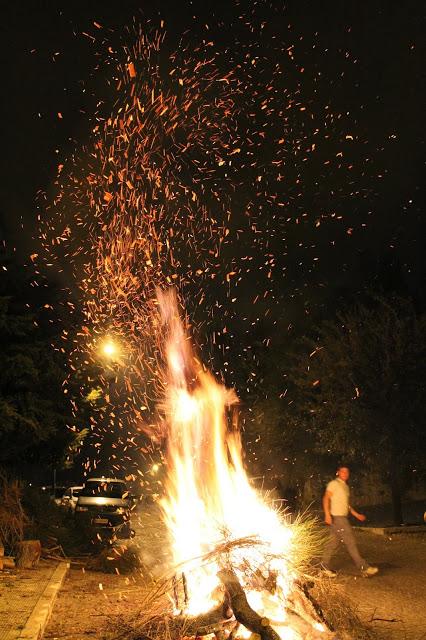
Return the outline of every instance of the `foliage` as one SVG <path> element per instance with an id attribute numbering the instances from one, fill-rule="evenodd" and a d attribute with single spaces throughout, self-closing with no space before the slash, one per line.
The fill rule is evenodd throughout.
<path id="1" fill-rule="evenodd" d="M 323 322 L 314 338 L 305 340 L 303 350 L 295 356 L 289 375 L 294 384 L 292 414 L 302 416 L 315 439 L 317 450 L 323 453 L 332 452 L 349 460 L 361 461 L 380 470 L 391 486 L 396 519 L 400 521 L 400 497 L 408 473 L 414 465 L 422 464 L 423 408 L 425 400 L 426 362 L 426 317 L 418 315 L 410 302 L 403 299 L 388 300 L 375 297 L 368 304 L 359 304 L 349 311 L 338 314 L 336 320 Z"/>
<path id="2" fill-rule="evenodd" d="M 27 486 L 23 494 L 22 503 L 27 515 L 27 523 L 25 527 L 25 537 L 31 539 L 39 539 L 45 549 L 53 545 L 60 545 L 67 556 L 77 555 L 88 548 L 89 542 L 85 532 L 76 527 L 73 515 L 63 508 L 55 504 L 48 494 L 43 493 L 37 488 Z"/>
<path id="3" fill-rule="evenodd" d="M 72 424 L 71 408 L 62 391 L 62 385 L 64 364 L 62 354 L 51 347 L 54 331 L 47 315 L 51 305 L 43 303 L 49 292 L 34 292 L 20 270 L 9 264 L 0 282 L 0 353 L 2 364 L 0 372 L 0 464 L 20 468 L 24 462 L 44 462 L 57 464 L 63 455 L 69 440 L 67 425 Z"/>

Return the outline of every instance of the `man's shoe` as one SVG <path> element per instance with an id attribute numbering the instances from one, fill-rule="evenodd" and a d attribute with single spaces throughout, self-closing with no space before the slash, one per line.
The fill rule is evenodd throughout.
<path id="1" fill-rule="evenodd" d="M 325 567 L 322 567 L 321 570 L 321 574 L 325 576 L 330 578 L 334 578 L 337 576 L 337 572 L 332 570 Z"/>
<path id="2" fill-rule="evenodd" d="M 368 567 L 362 570 L 361 572 L 364 577 L 369 577 L 377 574 L 379 571 L 378 567 L 372 566 L 368 566 Z"/>

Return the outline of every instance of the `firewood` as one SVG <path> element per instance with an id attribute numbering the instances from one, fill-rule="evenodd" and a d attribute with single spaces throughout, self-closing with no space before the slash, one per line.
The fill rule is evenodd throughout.
<path id="1" fill-rule="evenodd" d="M 286 607 L 287 620 L 290 626 L 296 630 L 304 637 L 303 634 L 311 640 L 327 640 L 335 637 L 333 628 L 327 622 L 321 608 L 305 586 L 297 583 L 287 600 Z M 318 624 L 322 624 L 323 631 L 318 631 Z"/>
<path id="2" fill-rule="evenodd" d="M 234 616 L 226 600 L 208 612 L 197 616 L 177 616 L 173 618 L 172 625 L 173 629 L 168 629 L 172 633 L 175 628 L 184 631 L 185 635 L 190 636 L 204 636 L 218 632 L 222 630 L 226 627 L 226 623 Z"/>
<path id="3" fill-rule="evenodd" d="M 296 588 L 295 588 L 289 596 L 287 600 L 286 607 L 287 610 L 300 617 L 313 626 L 316 623 L 325 624 L 324 618 L 320 618 L 311 601 Z"/>
<path id="4" fill-rule="evenodd" d="M 19 568 L 31 568 L 39 562 L 41 554 L 41 544 L 39 540 L 25 540 L 20 542 L 16 543 L 16 566 Z"/>
<path id="5" fill-rule="evenodd" d="M 240 627 L 240 623 L 237 621 L 236 620 L 235 624 L 230 632 L 228 639 L 229 640 L 235 640 L 236 636 L 237 633 Z"/>
<path id="6" fill-rule="evenodd" d="M 229 607 L 227 598 L 223 602 L 212 609 L 208 612 L 194 616 L 183 615 L 169 616 L 155 616 L 144 626 L 143 636 L 138 636 L 133 640 L 143 640 L 143 638 L 161 638 L 166 637 L 172 640 L 181 640 L 182 637 L 199 637 L 210 636 L 215 633 L 227 630 L 230 631 L 235 627 L 235 621 L 232 611 Z"/>
<path id="7" fill-rule="evenodd" d="M 328 631 L 321 631 L 315 628 L 312 623 L 308 622 L 296 613 L 286 608 L 286 626 L 290 627 L 292 630 L 297 632 L 302 637 L 311 640 L 331 640 L 335 638 L 334 634 Z"/>
<path id="8" fill-rule="evenodd" d="M 326 627 L 332 631 L 334 631 L 333 625 L 327 620 L 321 607 L 319 603 L 314 597 L 310 591 L 313 586 L 313 582 L 299 582 L 295 585 L 299 586 L 305 598 L 305 601 L 309 601 L 312 608 L 315 612 L 318 618 Z"/>
<path id="9" fill-rule="evenodd" d="M 280 640 L 279 636 L 270 625 L 267 619 L 263 618 L 252 609 L 248 603 L 246 596 L 242 588 L 234 571 L 227 569 L 219 571 L 218 576 L 229 594 L 232 610 L 237 621 L 254 633 L 258 634 L 262 640 Z"/>

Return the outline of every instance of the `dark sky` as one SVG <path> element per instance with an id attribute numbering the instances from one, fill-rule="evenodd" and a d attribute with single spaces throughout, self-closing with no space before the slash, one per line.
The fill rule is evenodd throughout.
<path id="1" fill-rule="evenodd" d="M 324 279 L 331 286 L 340 279 L 339 265 L 343 255 L 352 251 L 353 257 L 343 269 L 351 271 L 351 278 L 362 283 L 368 275 L 385 282 L 389 264 L 410 293 L 422 297 L 420 289 L 424 279 L 423 244 L 425 234 L 423 170 L 424 152 L 423 116 L 424 88 L 422 84 L 424 25 L 424 2 L 350 1 L 322 3 L 302 1 L 253 3 L 219 2 L 137 2 L 124 0 L 120 3 L 92 2 L 12 2 L 2 9 L 1 43 L 2 81 L 1 121 L 2 125 L 1 208 L 2 227 L 10 243 L 16 246 L 23 256 L 33 251 L 36 211 L 35 200 L 38 190 L 48 191 L 59 163 L 78 145 L 85 142 L 97 100 L 109 98 L 104 71 L 97 70 L 100 39 L 106 32 L 111 42 L 126 41 L 125 26 L 131 25 L 134 16 L 143 24 L 148 19 L 155 21 L 164 18 L 171 42 L 176 41 L 185 29 L 198 33 L 207 21 L 211 27 L 211 37 L 231 45 L 235 35 L 229 26 L 234 16 L 251 6 L 268 21 L 273 21 L 284 42 L 295 47 L 298 64 L 305 69 L 305 94 L 320 106 L 330 101 L 335 112 L 348 113 L 369 143 L 368 155 L 384 178 L 367 187 L 365 210 L 373 211 L 368 233 L 353 240 L 344 236 L 338 258 L 330 260 L 324 247 Z M 322 82 L 314 91 L 309 80 L 320 69 Z M 298 244 L 299 237 L 289 234 L 289 241 Z M 102 26 L 102 34 L 94 25 L 94 20 Z M 298 261 L 295 252 L 288 260 Z"/>
<path id="2" fill-rule="evenodd" d="M 262 217 L 250 183 L 236 190 L 235 216 L 230 224 L 230 243 L 223 249 L 224 273 L 234 268 L 242 279 L 225 289 L 217 277 L 206 291 L 207 310 L 219 296 L 224 306 L 208 316 L 204 307 L 199 307 L 200 342 L 206 339 L 208 322 L 223 331 L 215 344 L 215 351 L 228 342 L 220 355 L 242 355 L 243 340 L 234 340 L 232 330 L 248 333 L 247 344 L 255 341 L 257 328 L 260 339 L 273 334 L 273 324 L 282 335 L 311 309 L 337 309 L 341 300 L 351 301 L 365 288 L 382 288 L 413 296 L 424 310 L 426 302 L 424 187 L 424 1 L 349 0 L 272 2 L 146 1 L 67 0 L 36 2 L 28 0 L 2 6 L 0 34 L 2 92 L 0 121 L 2 125 L 0 232 L 23 260 L 39 250 L 36 234 L 37 192 L 50 193 L 58 168 L 72 152 L 88 142 L 97 107 L 107 116 L 116 97 L 108 83 L 115 69 L 107 63 L 105 38 L 117 49 L 124 43 L 133 44 L 132 25 L 139 22 L 143 29 L 164 19 L 170 50 L 177 46 L 184 31 L 186 43 L 208 36 L 219 48 L 238 48 L 245 39 L 260 39 L 257 54 L 276 62 L 266 36 L 259 37 L 260 24 L 266 23 L 264 34 L 274 33 L 282 45 L 282 61 L 291 93 L 297 94 L 297 82 L 302 86 L 301 102 L 308 104 L 310 113 L 325 114 L 328 108 L 334 117 L 321 118 L 321 144 L 306 164 L 290 155 L 282 170 L 293 184 L 287 194 L 285 183 L 278 197 L 290 203 L 272 229 L 268 219 L 270 202 L 264 201 Z M 316 121 L 299 115 L 291 118 L 293 129 L 287 134 L 295 146 L 298 137 L 313 143 Z M 237 237 L 244 211 L 237 199 L 251 201 L 261 240 L 247 234 Z M 275 159 L 267 141 L 257 148 L 267 181 L 266 164 Z M 264 266 L 266 250 L 275 255 L 274 277 L 269 281 Z M 333 210 L 342 214 L 342 223 L 326 219 L 317 227 L 314 220 Z M 241 14 L 251 15 L 256 28 L 252 34 L 237 20 Z M 353 163 L 350 173 L 339 168 L 337 154 L 343 150 L 346 164 Z M 250 256 L 258 269 L 245 270 L 248 262 L 238 261 Z M 345 141 L 345 133 L 354 135 L 358 142 Z M 287 47 L 295 57 L 290 70 Z M 299 169 L 304 180 L 295 188 Z"/>

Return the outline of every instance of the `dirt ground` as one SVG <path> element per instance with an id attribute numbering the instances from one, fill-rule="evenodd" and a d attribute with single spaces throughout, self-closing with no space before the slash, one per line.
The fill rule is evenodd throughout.
<path id="1" fill-rule="evenodd" d="M 352 605 L 362 622 L 374 631 L 377 638 L 381 640 L 426 640 L 426 534 L 395 534 L 391 538 L 362 531 L 355 531 L 361 553 L 370 563 L 378 566 L 381 572 L 372 578 L 359 578 L 344 549 L 335 557 L 335 568 L 338 572 L 338 578 L 333 581 Z"/>
<path id="2" fill-rule="evenodd" d="M 48 625 L 44 635 L 44 639 L 85 640 L 92 638 L 98 640 L 117 638 L 122 619 L 130 619 L 140 611 L 147 591 L 152 586 L 152 579 L 160 579 L 170 564 L 168 553 L 168 547 L 165 543 L 165 534 L 158 509 L 154 505 L 143 509 L 132 519 L 132 525 L 136 532 L 136 536 L 132 542 L 132 546 L 137 548 L 142 565 L 141 569 L 129 575 L 108 574 L 100 572 L 87 571 L 76 563 L 72 565 L 56 602 Z"/>
<path id="3" fill-rule="evenodd" d="M 426 609 L 425 605 L 426 583 L 426 536 L 419 534 L 397 534 L 391 539 L 366 532 L 356 531 L 361 552 L 370 563 L 379 565 L 380 573 L 376 576 L 368 579 L 358 577 L 344 551 L 335 557 L 335 565 L 340 574 L 337 579 L 324 581 L 321 591 L 321 598 L 325 609 L 331 606 L 334 598 L 348 602 L 363 624 L 371 631 L 371 635 L 358 634 L 353 636 L 353 640 L 369 637 L 385 640 L 426 640 Z M 101 640 L 117 638 L 120 625 L 123 619 L 131 616 L 141 609 L 147 586 L 147 568 L 155 575 L 160 576 L 167 561 L 165 556 L 163 538 L 158 526 L 158 514 L 152 511 L 144 514 L 136 525 L 137 535 L 136 540 L 146 570 L 127 576 L 91 572 L 72 567 L 58 598 L 44 636 L 46 640 L 87 640 L 92 637 Z"/>
<path id="4" fill-rule="evenodd" d="M 130 616 L 134 614 L 144 593 L 144 581 L 139 574 L 130 577 L 90 572 L 84 572 L 80 569 L 71 568 L 55 604 L 50 621 L 43 637 L 50 640 L 57 639 L 76 640 L 101 639 L 114 637 L 117 620 L 122 616 Z"/>

